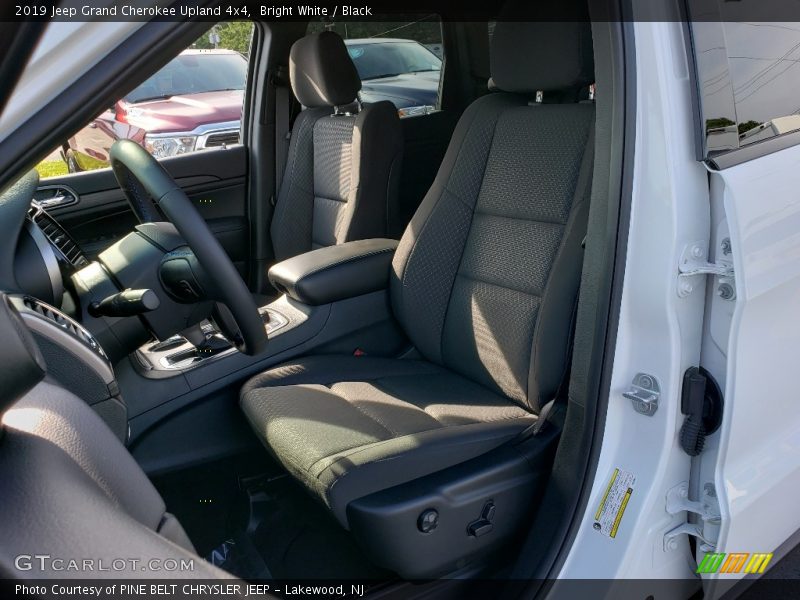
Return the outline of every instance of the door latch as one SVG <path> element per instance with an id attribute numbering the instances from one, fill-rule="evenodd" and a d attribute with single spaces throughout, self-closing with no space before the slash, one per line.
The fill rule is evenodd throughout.
<path id="1" fill-rule="evenodd" d="M 658 381 L 654 376 L 644 373 L 638 373 L 634 378 L 628 391 L 623 392 L 623 396 L 631 400 L 634 409 L 638 412 L 645 415 L 650 416 L 654 415 L 658 408 L 658 402 L 660 394 L 660 387 Z"/>

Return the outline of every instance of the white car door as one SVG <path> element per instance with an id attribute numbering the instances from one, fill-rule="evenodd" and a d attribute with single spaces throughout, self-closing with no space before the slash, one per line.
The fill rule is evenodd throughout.
<path id="1" fill-rule="evenodd" d="M 721 270 L 733 266 L 733 277 L 709 279 L 701 363 L 718 381 L 725 395 L 722 425 L 693 464 L 697 481 L 713 481 L 719 509 L 719 529 L 712 544 L 700 542 L 697 546 L 698 573 L 708 581 L 706 591 L 719 595 L 732 581 L 750 574 L 762 574 L 792 547 L 788 541 L 800 528 L 800 398 L 797 391 L 800 363 L 800 129 L 778 130 L 773 121 L 800 124 L 800 119 L 786 119 L 800 111 L 800 66 L 800 23 L 722 22 L 694 24 L 693 34 L 700 105 L 706 136 L 702 151 L 709 166 L 711 221 L 709 261 Z M 734 125 L 740 135 L 725 148 L 712 147 L 713 126 Z"/>
<path id="2" fill-rule="evenodd" d="M 733 298 L 718 282 L 709 297 L 706 333 L 701 360 L 723 386 L 725 403 L 718 443 L 700 455 L 700 471 L 713 474 L 721 518 L 716 547 L 709 553 L 726 556 L 698 557 L 701 573 L 708 578 L 736 578 L 748 572 L 762 573 L 774 558 L 759 555 L 772 553 L 800 528 L 800 511 L 796 510 L 800 491 L 800 406 L 797 387 L 800 366 L 800 146 L 793 146 L 710 174 L 712 202 L 719 207 L 714 247 L 716 263 L 723 261 L 727 251 L 734 268 Z M 747 558 L 731 558 L 730 554 L 748 554 Z"/>

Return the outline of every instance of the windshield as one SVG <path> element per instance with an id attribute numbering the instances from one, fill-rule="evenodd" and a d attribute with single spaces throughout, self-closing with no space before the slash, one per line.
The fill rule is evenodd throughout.
<path id="1" fill-rule="evenodd" d="M 431 71 L 439 71 L 441 67 L 441 61 L 437 56 L 420 44 L 413 42 L 388 42 L 384 43 L 356 44 L 348 44 L 348 51 L 355 65 L 362 80 L 367 80 L 393 76 L 398 74 Z"/>
<path id="2" fill-rule="evenodd" d="M 178 56 L 126 96 L 125 100 L 132 103 L 174 96 L 226 90 L 244 90 L 248 63 L 240 54 L 188 54 Z"/>

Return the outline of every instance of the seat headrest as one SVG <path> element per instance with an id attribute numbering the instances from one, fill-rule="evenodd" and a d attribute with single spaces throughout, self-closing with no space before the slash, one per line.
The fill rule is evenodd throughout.
<path id="1" fill-rule="evenodd" d="M 497 89 L 508 92 L 532 95 L 539 91 L 556 91 L 580 88 L 594 82 L 594 64 L 590 22 L 530 22 L 498 21 L 493 32 L 490 51 L 491 85 Z"/>
<path id="2" fill-rule="evenodd" d="M 0 349 L 0 415 L 43 379 L 45 372 L 45 362 L 37 345 L 30 332 L 17 311 L 11 304 L 8 297 L 4 294 L 0 293 Z"/>
<path id="3" fill-rule="evenodd" d="M 327 31 L 306 36 L 295 42 L 290 50 L 289 71 L 292 89 L 299 102 L 304 106 L 312 108 L 326 106 L 344 106 L 354 102 L 361 87 L 360 78 L 342 38 L 334 32 Z"/>

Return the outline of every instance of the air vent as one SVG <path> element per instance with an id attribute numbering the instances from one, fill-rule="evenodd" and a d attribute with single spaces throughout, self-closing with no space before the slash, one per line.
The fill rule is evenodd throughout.
<path id="1" fill-rule="evenodd" d="M 207 139 L 205 146 L 206 148 L 211 147 L 218 147 L 224 145 L 229 145 L 238 144 L 240 140 L 240 136 L 238 131 L 232 131 L 228 132 L 223 132 L 210 134 Z"/>
<path id="2" fill-rule="evenodd" d="M 65 259 L 71 264 L 77 268 L 81 268 L 87 265 L 88 261 L 77 244 L 65 230 L 46 212 L 38 206 L 33 205 L 29 211 L 28 215 L 31 219 L 42 231 L 54 247 L 58 249 Z"/>
<path id="3" fill-rule="evenodd" d="M 104 358 L 106 358 L 106 355 L 94 337 L 86 329 L 57 309 L 32 297 L 26 296 L 23 300 L 23 304 L 29 309 L 38 314 L 47 320 L 57 325 L 71 334 Z"/>

